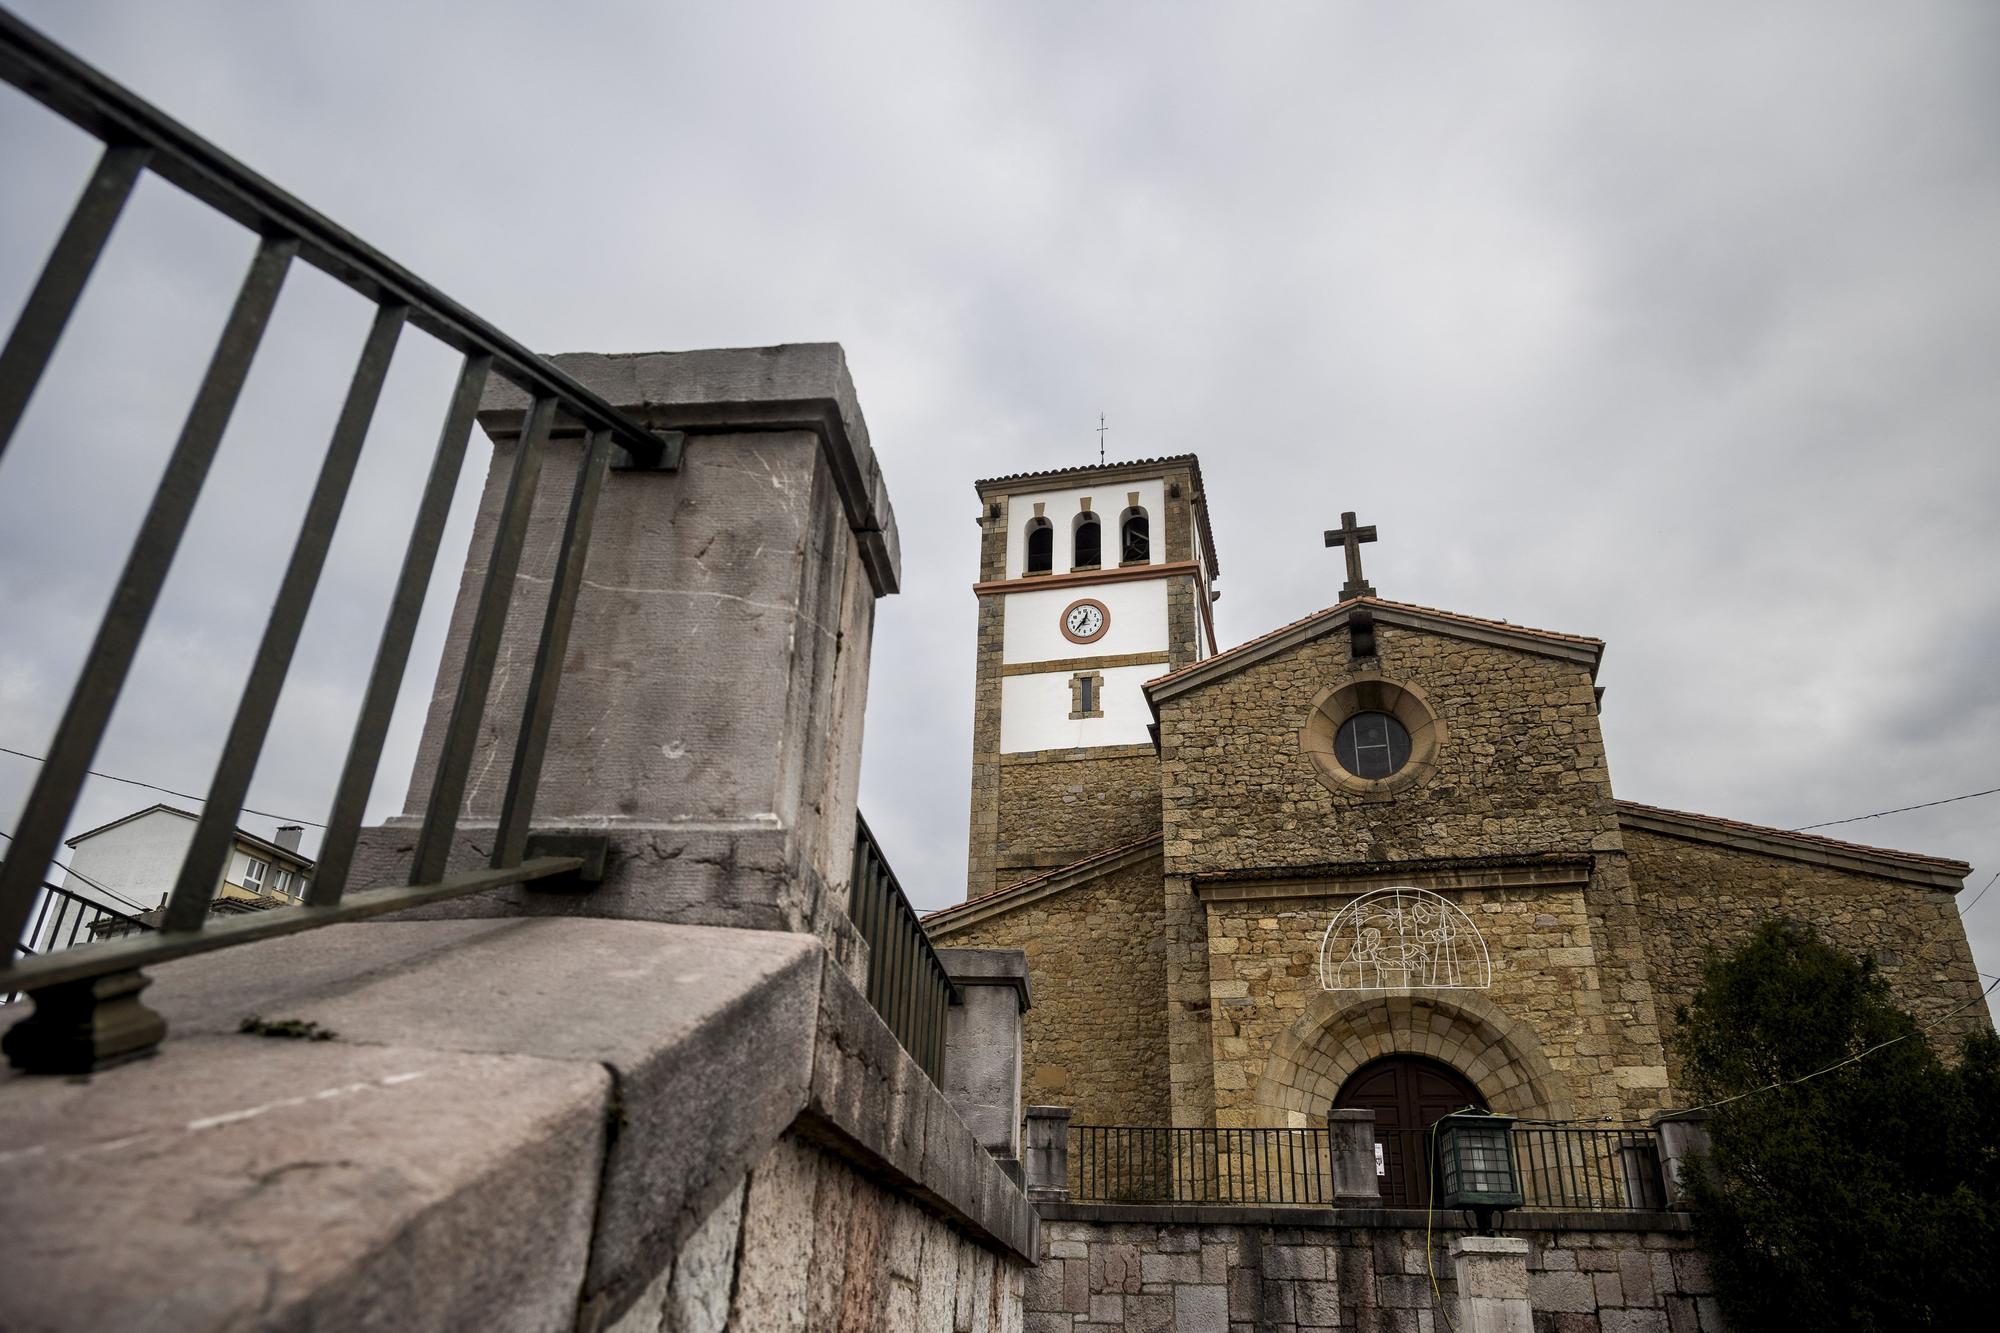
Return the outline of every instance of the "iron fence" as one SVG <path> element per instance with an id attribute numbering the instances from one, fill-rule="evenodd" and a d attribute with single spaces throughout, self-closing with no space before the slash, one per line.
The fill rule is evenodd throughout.
<path id="1" fill-rule="evenodd" d="M 1186 1128 L 1071 1125 L 1068 1184 L 1074 1199 L 1097 1202 L 1332 1206 L 1335 1202 L 1329 1133 L 1319 1128 Z M 1527 1209 L 1546 1211 L 1648 1210 L 1665 1207 L 1657 1143 L 1650 1129 L 1516 1123 L 1510 1133 Z M 1434 1141 L 1428 1129 L 1379 1130 L 1375 1142 L 1376 1179 L 1382 1207 L 1430 1207 L 1438 1178 Z"/>
<path id="2" fill-rule="evenodd" d="M 1327 1133 L 1321 1129 L 1168 1128 L 1073 1125 L 1070 1162 L 1072 1197 L 1091 1201 L 1306 1205 L 1331 1206 L 1335 1199 Z"/>
<path id="3" fill-rule="evenodd" d="M 29 920 L 13 949 L 10 961 L 55 953 L 97 940 L 144 932 L 154 928 L 140 917 L 52 883 L 45 883 Z M 0 990 L 0 1005 L 9 1004 L 20 998 L 20 992 Z"/>
<path id="4" fill-rule="evenodd" d="M 942 1079 L 948 1008 L 955 998 L 955 987 L 866 822 L 857 816 L 857 833 L 849 908 L 850 918 L 869 947 L 867 998 L 907 1051 L 936 1083 Z"/>
<path id="5" fill-rule="evenodd" d="M 543 854 L 530 848 L 529 823 L 597 497 L 613 448 L 632 466 L 670 470 L 680 466 L 681 437 L 653 435 L 555 366 L 1 10 L 0 77 L 103 142 L 103 152 L 0 353 L 0 456 L 4 453 L 118 217 L 142 173 L 151 172 L 254 233 L 259 243 L 54 734 L 0 870 L 0 940 L 21 939 L 287 275 L 295 260 L 317 267 L 373 303 L 377 314 L 367 334 L 160 930 L 14 959 L 0 970 L 0 990 L 34 995 L 37 1013 L 8 1034 L 6 1049 L 17 1066 L 54 1071 L 84 1068 L 156 1042 L 164 1025 L 124 1024 L 123 1051 L 61 1037 L 109 997 L 135 1004 L 143 964 L 512 884 L 581 872 L 589 853 L 572 840 Z M 318 866 L 303 906 L 209 921 L 209 905 L 400 334 L 411 325 L 463 354 L 333 800 Z M 358 832 L 484 385 L 494 375 L 527 392 L 532 403 L 512 464 L 483 588 L 407 883 L 346 892 Z M 585 438 L 488 868 L 445 873 L 546 445 L 558 426 Z"/>

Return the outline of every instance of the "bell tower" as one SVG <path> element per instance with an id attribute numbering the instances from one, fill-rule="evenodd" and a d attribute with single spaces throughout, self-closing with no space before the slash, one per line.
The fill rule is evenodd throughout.
<path id="1" fill-rule="evenodd" d="M 973 897 L 1159 830 L 1158 760 L 1143 683 L 1215 652 L 1211 609 L 1217 568 L 1198 459 L 1184 456 L 1020 474 L 979 481 L 981 542 L 972 780 L 967 897 Z"/>

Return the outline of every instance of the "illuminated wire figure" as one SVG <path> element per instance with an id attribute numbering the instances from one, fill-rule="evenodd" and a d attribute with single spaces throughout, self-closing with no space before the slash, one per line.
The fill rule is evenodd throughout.
<path id="1" fill-rule="evenodd" d="M 1484 941 L 1471 919 L 1461 910 L 1435 893 L 1408 886 L 1365 893 L 1337 914 L 1322 938 L 1319 963 L 1322 987 L 1327 990 L 1448 989 L 1485 989 L 1491 985 L 1491 967 Z"/>

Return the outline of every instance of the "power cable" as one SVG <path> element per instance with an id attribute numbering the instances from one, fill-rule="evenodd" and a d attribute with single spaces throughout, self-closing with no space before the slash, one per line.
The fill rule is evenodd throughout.
<path id="1" fill-rule="evenodd" d="M 1956 802 L 2000 793 L 2000 787 L 1923 803 L 1857 816 L 1801 826 L 1788 830 L 1798 832 L 1873 819 L 1895 814 L 1924 809 Z"/>
<path id="2" fill-rule="evenodd" d="M 132 908 L 135 913 L 149 910 L 77 870 L 73 866 L 52 858 L 53 864 L 64 870 L 67 875 L 72 875 L 85 884 Z M 12 836 L 0 831 L 0 840 L 12 841 Z M 60 889 L 62 887 L 44 882 L 45 887 Z"/>
<path id="3" fill-rule="evenodd" d="M 88 775 L 177 797 L 200 805 L 206 803 L 206 798 L 142 781 L 95 770 L 86 770 Z M 285 824 L 299 824 L 321 829 L 328 827 L 322 822 L 255 809 L 245 806 L 240 813 L 273 819 Z M 47 762 L 45 757 L 0 745 L 0 752 L 40 763 Z"/>

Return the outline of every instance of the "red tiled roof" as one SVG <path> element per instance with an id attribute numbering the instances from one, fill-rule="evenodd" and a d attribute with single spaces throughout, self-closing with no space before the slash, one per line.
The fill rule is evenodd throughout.
<path id="1" fill-rule="evenodd" d="M 1418 604 L 1402 603 L 1374 597 L 1358 597 L 1314 612 L 1210 657 L 1145 682 L 1149 688 L 1181 677 L 1257 647 L 1311 622 L 1352 606 L 1369 605 L 1415 612 L 1469 625 L 1546 639 L 1585 647 L 1602 648 L 1605 642 L 1596 638 L 1534 628 L 1503 621 L 1470 616 Z"/>
<path id="2" fill-rule="evenodd" d="M 1970 874 L 1970 864 L 1956 860 L 1842 841 L 1816 834 L 1748 823 L 1722 817 L 1658 807 L 1621 799 L 1615 802 L 1617 808 L 1639 814 L 1648 814 L 1689 820 L 1741 832 L 1812 844 L 1834 850 L 1862 855 L 1892 859 L 1964 874 Z"/>

